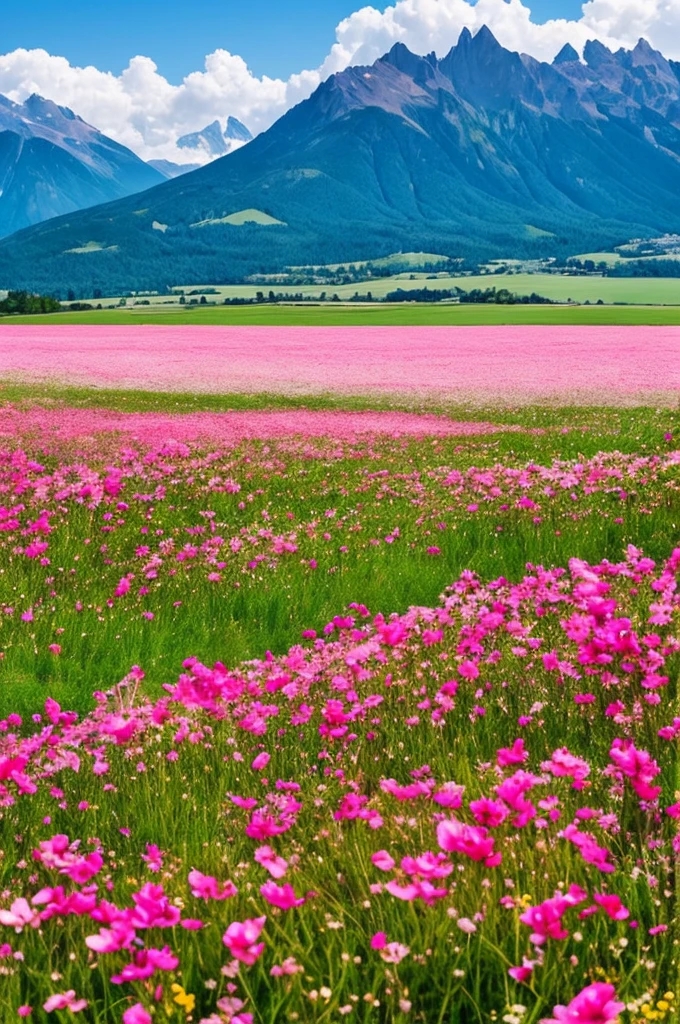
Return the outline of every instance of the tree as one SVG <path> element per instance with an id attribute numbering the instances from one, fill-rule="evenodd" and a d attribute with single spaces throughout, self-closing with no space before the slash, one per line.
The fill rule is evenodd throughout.
<path id="1" fill-rule="evenodd" d="M 9 291 L 7 297 L 0 302 L 0 315 L 26 314 L 56 312 L 60 312 L 62 308 L 60 303 L 51 296 L 36 295 L 26 291 Z"/>

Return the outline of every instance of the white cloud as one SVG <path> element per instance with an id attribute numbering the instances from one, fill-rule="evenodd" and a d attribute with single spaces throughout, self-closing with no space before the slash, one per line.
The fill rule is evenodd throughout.
<path id="1" fill-rule="evenodd" d="M 256 132 L 265 129 L 286 110 L 309 95 L 323 79 L 349 65 L 371 63 L 399 40 L 416 52 L 445 54 L 466 26 L 473 32 L 486 23 L 504 45 L 550 61 L 566 41 L 581 49 L 589 38 L 597 38 L 611 47 L 632 46 L 641 35 L 670 57 L 680 58 L 680 3 L 676 0 L 587 0 L 579 20 L 555 19 L 541 25 L 532 20 L 530 7 L 517 0 L 480 0 L 474 5 L 466 0 L 399 0 L 382 11 L 367 5 L 338 24 L 335 42 L 321 67 L 294 74 L 287 80 L 254 76 L 243 59 L 221 48 L 206 56 L 204 69 L 190 74 L 177 86 L 163 78 L 150 56 L 134 56 L 119 77 L 92 67 L 74 67 L 65 59 L 40 50 L 19 49 L 0 57 L 0 92 L 19 102 L 35 91 L 66 106 L 144 158 L 162 158 L 183 162 L 194 161 L 196 154 L 176 148 L 176 138 L 232 113 Z"/>

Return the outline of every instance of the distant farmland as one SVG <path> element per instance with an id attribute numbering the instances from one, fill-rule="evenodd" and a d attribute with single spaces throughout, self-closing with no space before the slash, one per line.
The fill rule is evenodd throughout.
<path id="1" fill-rule="evenodd" d="M 165 306 L 179 303 L 179 287 L 185 289 L 187 304 L 193 299 L 199 301 L 200 297 L 189 293 L 203 288 L 212 290 L 206 297 L 208 302 L 223 303 L 225 299 L 256 299 L 258 292 L 268 296 L 270 290 L 279 293 L 301 295 L 305 298 L 317 299 L 324 293 L 329 300 L 336 294 L 341 301 L 351 300 L 357 293 L 364 297 L 369 291 L 374 299 L 380 299 L 397 289 L 412 290 L 426 287 L 437 290 L 458 288 L 467 291 L 477 288 L 505 288 L 518 295 L 538 294 L 558 302 L 592 303 L 646 305 L 680 305 L 680 278 L 605 278 L 597 276 L 575 276 L 548 274 L 485 275 L 469 276 L 429 276 L 422 272 L 398 274 L 387 278 L 380 278 L 340 285 L 304 285 L 268 283 L 215 286 L 208 284 L 178 286 L 176 295 L 147 297 L 150 304 Z M 119 303 L 120 297 L 114 296 L 95 300 L 105 306 Z M 135 302 L 133 298 L 128 300 L 129 306 Z"/>

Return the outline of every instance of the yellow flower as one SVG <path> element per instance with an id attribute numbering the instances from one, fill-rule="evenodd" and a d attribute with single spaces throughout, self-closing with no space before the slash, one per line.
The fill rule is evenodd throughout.
<path id="1" fill-rule="evenodd" d="M 659 1000 L 656 1005 L 657 1009 L 664 1012 L 668 1010 L 670 1006 L 669 1002 L 665 1000 Z"/>
<path id="2" fill-rule="evenodd" d="M 187 1015 L 191 1013 L 195 1007 L 195 996 L 192 994 L 187 994 L 181 985 L 175 983 L 171 987 L 172 992 L 175 993 L 174 1000 L 175 1003 L 184 1008 Z"/>

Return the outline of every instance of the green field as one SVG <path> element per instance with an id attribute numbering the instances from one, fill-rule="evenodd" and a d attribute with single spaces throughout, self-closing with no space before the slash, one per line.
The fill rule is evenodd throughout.
<path id="1" fill-rule="evenodd" d="M 470 276 L 428 275 L 422 272 L 404 272 L 387 277 L 339 285 L 304 285 L 269 283 L 263 284 L 215 285 L 205 284 L 180 286 L 191 301 L 191 291 L 211 288 L 215 292 L 206 296 L 208 302 L 222 303 L 226 299 L 255 299 L 259 293 L 267 295 L 270 289 L 277 293 L 300 295 L 305 298 L 318 299 L 323 293 L 329 298 L 337 294 L 339 301 L 350 301 L 357 293 L 364 297 L 369 291 L 374 299 L 381 299 L 398 289 L 415 290 L 426 287 L 435 290 L 505 288 L 517 295 L 528 295 L 535 293 L 558 302 L 596 303 L 600 300 L 606 304 L 680 305 L 680 278 L 604 278 L 597 276 L 578 276 L 551 274 L 520 274 L 498 275 L 490 274 Z M 149 296 L 148 301 L 153 306 L 167 309 L 180 302 L 178 290 L 174 296 Z M 119 303 L 121 296 L 111 296 L 99 300 L 103 306 Z M 134 308 L 134 298 L 127 298 L 128 305 Z"/>
<path id="2" fill-rule="evenodd" d="M 5 324 L 43 324 L 125 325 L 130 324 L 196 325 L 335 326 L 457 326 L 530 324 L 543 325 L 680 325 L 680 306 L 531 306 L 428 304 L 407 303 L 378 305 L 358 304 L 346 305 L 329 303 L 322 305 L 295 304 L 246 306 L 148 306 L 107 310 L 6 317 Z"/>

